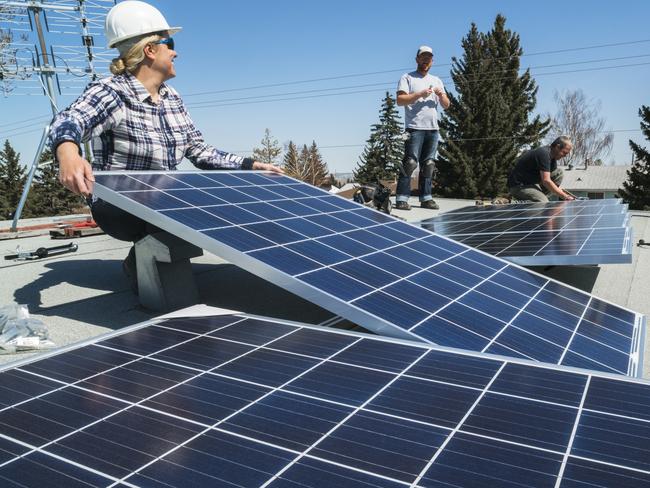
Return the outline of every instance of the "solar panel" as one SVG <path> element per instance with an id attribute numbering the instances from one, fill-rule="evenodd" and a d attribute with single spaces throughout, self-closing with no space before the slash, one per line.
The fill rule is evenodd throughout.
<path id="1" fill-rule="evenodd" d="M 0 373 L 0 475 L 3 487 L 206 487 L 211 486 L 270 487 L 445 486 L 468 487 L 631 487 L 650 486 L 650 383 L 617 376 L 398 341 L 232 313 L 204 318 L 177 318 L 131 327 L 77 348 L 6 368 Z"/>
<path id="2" fill-rule="evenodd" d="M 178 236 L 355 323 L 380 334 L 493 353 L 633 375 L 637 373 L 640 356 L 640 338 L 645 326 L 644 317 L 498 259 L 368 208 L 284 176 L 269 173 L 208 171 L 185 173 L 97 173 L 94 194 Z"/>
<path id="3" fill-rule="evenodd" d="M 578 200 L 570 201 L 531 202 L 502 205 L 470 206 L 453 210 L 445 213 L 447 215 L 461 213 L 475 213 L 513 211 L 524 211 L 529 212 L 534 209 L 538 210 L 549 215 L 553 214 L 555 209 L 555 211 L 564 212 L 593 213 L 598 211 L 597 208 L 602 208 L 606 213 L 612 210 L 608 207 L 622 205 L 623 201 L 619 198 L 610 198 L 608 199 Z M 627 205 L 626 205 L 619 211 L 627 211 Z M 567 203 L 571 204 L 568 210 Z"/>
<path id="4" fill-rule="evenodd" d="M 439 216 L 421 221 L 420 225 L 424 228 L 520 265 L 575 265 L 617 263 L 630 263 L 632 259 L 632 233 L 626 206 L 616 199 L 577 201 L 465 207 Z"/>

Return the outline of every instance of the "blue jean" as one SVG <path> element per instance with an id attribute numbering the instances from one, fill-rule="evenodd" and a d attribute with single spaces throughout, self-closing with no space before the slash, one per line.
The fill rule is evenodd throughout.
<path id="1" fill-rule="evenodd" d="M 424 164 L 429 160 L 434 160 L 436 155 L 439 138 L 439 130 L 429 130 L 407 129 L 407 132 L 411 135 L 405 143 L 404 158 L 398 179 L 396 193 L 396 201 L 408 201 L 410 194 L 411 173 L 407 174 L 404 168 L 408 168 L 408 161 L 416 162 L 419 166 L 419 198 L 421 202 L 432 200 L 432 177 L 425 177 L 423 174 Z"/>

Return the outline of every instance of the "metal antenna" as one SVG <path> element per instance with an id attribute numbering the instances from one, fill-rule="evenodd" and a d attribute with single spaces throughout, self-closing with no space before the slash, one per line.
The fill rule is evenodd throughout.
<path id="1" fill-rule="evenodd" d="M 53 114 L 58 113 L 57 94 L 79 94 L 89 80 L 96 80 L 100 75 L 107 74 L 110 57 L 109 51 L 95 48 L 95 38 L 103 34 L 103 24 L 106 13 L 115 4 L 115 0 L 0 0 L 0 89 L 6 94 L 27 95 L 39 93 L 47 97 Z M 15 231 L 37 168 L 49 135 L 50 128 L 49 123 L 44 129 L 17 208 L 15 212 L 11 230 Z M 81 35 L 81 43 L 77 45 L 53 44 L 48 45 L 47 40 L 56 39 L 57 34 L 63 39 L 71 34 Z M 91 161 L 92 155 L 88 143 L 85 144 L 85 155 Z M 34 30 L 36 34 L 35 44 L 31 45 L 27 42 Z M 23 42 L 13 42 L 13 32 L 19 33 Z"/>

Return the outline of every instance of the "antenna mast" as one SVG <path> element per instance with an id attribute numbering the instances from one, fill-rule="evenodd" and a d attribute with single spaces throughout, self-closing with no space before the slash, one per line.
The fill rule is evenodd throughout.
<path id="1" fill-rule="evenodd" d="M 115 4 L 115 0 L 0 0 L 0 90 L 6 95 L 44 95 L 48 98 L 53 115 L 58 112 L 57 95 L 77 95 L 88 83 L 107 73 L 111 56 L 108 50 L 95 48 L 95 38 L 103 35 L 103 23 L 107 12 Z M 29 172 L 21 198 L 15 213 L 11 230 L 15 231 L 49 134 L 49 124 L 44 129 L 36 154 Z M 69 34 L 80 35 L 81 43 L 69 45 Z M 86 157 L 91 158 L 89 146 L 85 146 Z M 20 42 L 14 42 L 14 34 L 19 34 Z"/>

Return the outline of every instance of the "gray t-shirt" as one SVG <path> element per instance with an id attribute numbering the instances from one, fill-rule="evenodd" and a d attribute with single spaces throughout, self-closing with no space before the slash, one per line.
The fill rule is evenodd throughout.
<path id="1" fill-rule="evenodd" d="M 425 130 L 439 130 L 437 108 L 439 104 L 439 97 L 433 93 L 425 98 L 421 98 L 412 104 L 405 106 L 405 128 Z M 423 76 L 418 72 L 414 71 L 403 75 L 398 83 L 397 92 L 404 92 L 408 94 L 421 91 L 429 87 L 436 88 L 438 87 L 444 90 L 444 86 L 441 80 L 437 77 L 430 74 Z"/>

